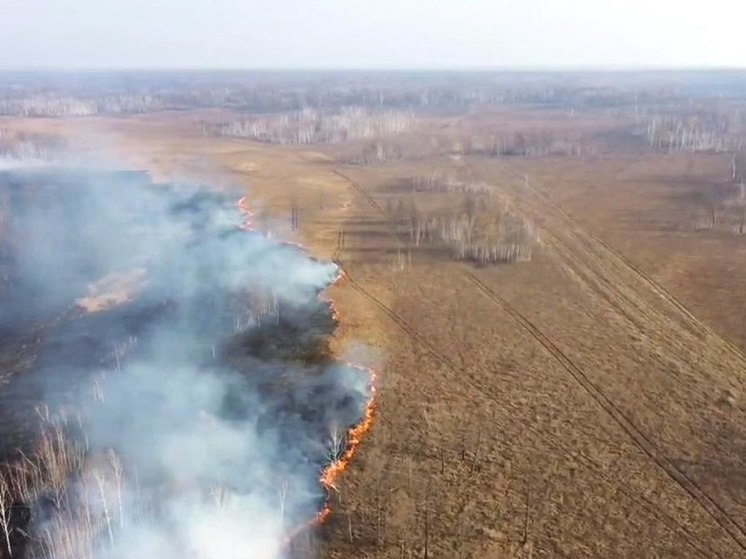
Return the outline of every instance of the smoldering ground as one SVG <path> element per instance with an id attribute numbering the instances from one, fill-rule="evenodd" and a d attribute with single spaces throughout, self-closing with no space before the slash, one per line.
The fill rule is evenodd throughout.
<path id="1" fill-rule="evenodd" d="M 284 555 L 291 530 L 313 519 L 326 498 L 318 480 L 323 468 L 345 451 L 344 432 L 361 418 L 371 392 L 365 372 L 330 361 L 324 344 L 334 326 L 329 307 L 316 296 L 338 275 L 335 265 L 313 260 L 299 250 L 240 229 L 241 216 L 231 195 L 191 185 L 153 185 L 145 174 L 45 168 L 1 172 L 0 227 L 0 355 L 21 356 L 0 390 L 0 420 L 24 434 L 41 431 L 42 458 L 23 458 L 30 466 L 12 469 L 7 494 L 27 515 L 0 514 L 13 535 L 6 539 L 15 556 L 94 558 L 202 557 L 275 559 Z"/>

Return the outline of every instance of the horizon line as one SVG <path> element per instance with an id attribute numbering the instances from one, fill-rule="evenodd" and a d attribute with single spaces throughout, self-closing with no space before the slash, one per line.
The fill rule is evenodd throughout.
<path id="1" fill-rule="evenodd" d="M 643 73 L 664 72 L 746 72 L 746 66 L 726 65 L 644 65 L 622 64 L 569 64 L 565 65 L 545 65 L 473 66 L 443 66 L 439 67 L 417 66 L 317 66 L 225 66 L 214 67 L 204 66 L 124 66 L 52 65 L 0 66 L 0 73 L 70 73 L 139 72 L 190 72 L 195 73 L 218 72 L 287 72 L 291 73 L 314 72 L 343 72 L 418 73 L 560 73 L 582 72 L 593 73 L 618 72 L 639 72 Z"/>

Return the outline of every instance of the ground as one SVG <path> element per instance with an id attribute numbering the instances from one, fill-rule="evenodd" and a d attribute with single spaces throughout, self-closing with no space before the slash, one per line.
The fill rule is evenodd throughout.
<path id="1" fill-rule="evenodd" d="M 687 194 L 692 178 L 705 184 L 727 180 L 727 162 L 719 155 L 619 154 L 499 158 L 481 154 L 435 153 L 372 165 L 346 165 L 336 146 L 276 146 L 237 139 L 204 137 L 195 124 L 206 115 L 186 113 L 111 119 L 36 120 L 11 123 L 72 137 L 78 152 L 153 172 L 155 176 L 244 186 L 254 207 L 258 226 L 307 246 L 315 257 L 338 260 L 347 277 L 329 290 L 342 319 L 332 344 L 337 355 L 380 371 L 376 423 L 332 499 L 333 513 L 318 535 L 324 558 L 676 557 L 742 557 L 746 552 L 746 420 L 743 393 L 746 370 L 746 298 L 742 297 L 746 263 L 746 236 L 716 231 L 697 231 L 688 226 Z M 411 176 L 454 166 L 489 185 L 490 195 L 537 223 L 539 239 L 530 262 L 484 266 L 457 261 L 431 248 L 417 246 L 393 224 L 391 184 Z M 420 133 L 443 136 L 486 123 L 469 116 L 432 118 Z M 613 121 L 593 115 L 579 129 L 603 129 Z M 504 127 L 526 115 L 493 115 Z M 301 212 L 297 229 L 291 224 L 292 207 Z M 427 193 L 417 193 L 416 203 L 427 207 Z"/>

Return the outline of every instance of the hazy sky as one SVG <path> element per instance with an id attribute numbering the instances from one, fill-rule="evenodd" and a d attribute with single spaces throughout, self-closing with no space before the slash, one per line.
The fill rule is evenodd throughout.
<path id="1" fill-rule="evenodd" d="M 738 0 L 255 0 L 0 0 L 0 67 L 175 67 L 390 68 L 608 66 L 746 66 L 746 7 Z"/>

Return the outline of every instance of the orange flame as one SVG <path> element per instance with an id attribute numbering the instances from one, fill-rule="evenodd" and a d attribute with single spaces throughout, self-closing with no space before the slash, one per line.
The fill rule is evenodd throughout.
<path id="1" fill-rule="evenodd" d="M 286 550 L 296 538 L 306 530 L 323 525 L 332 513 L 330 498 L 332 491 L 336 490 L 336 485 L 341 475 L 346 471 L 364 438 L 372 428 L 374 424 L 378 374 L 374 370 L 347 363 L 347 365 L 355 369 L 366 372 L 369 376 L 369 389 L 371 395 L 366 405 L 361 422 L 347 431 L 347 446 L 343 454 L 336 460 L 330 463 L 323 471 L 319 480 L 326 493 L 326 501 L 321 509 L 316 514 L 313 519 L 297 527 L 286 536 L 282 546 Z"/>
<path id="2" fill-rule="evenodd" d="M 378 388 L 378 373 L 373 369 L 368 369 L 348 362 L 347 365 L 368 375 L 368 387 L 370 396 L 367 402 L 360 422 L 348 430 L 345 450 L 337 459 L 328 464 L 322 472 L 319 480 L 326 493 L 326 502 L 311 521 L 296 528 L 286 537 L 284 547 L 288 546 L 300 533 L 313 526 L 321 526 L 331 515 L 330 495 L 336 490 L 338 482 L 341 476 L 348 468 L 364 439 L 372 428 L 375 420 Z M 253 220 L 254 215 L 248 203 L 246 195 L 238 201 L 238 208 L 244 217 L 241 228 L 247 231 L 254 231 Z M 333 318 L 337 324 L 339 320 L 339 313 L 332 298 L 320 295 L 329 304 Z M 333 286 L 347 276 L 346 272 L 339 266 L 337 277 L 333 280 L 329 287 Z M 308 250 L 300 244 L 284 240 L 283 244 L 294 246 L 304 251 Z"/>
<path id="3" fill-rule="evenodd" d="M 323 472 L 319 480 L 329 495 L 336 487 L 339 479 L 343 472 L 347 470 L 360 445 L 373 426 L 375 420 L 378 373 L 373 369 L 367 369 L 348 363 L 348 366 L 367 373 L 369 377 L 369 386 L 370 396 L 366 404 L 361 421 L 356 425 L 348 430 L 347 437 L 347 447 L 343 454 L 336 460 L 329 464 Z M 314 525 L 320 525 L 327 519 L 331 511 L 328 500 L 327 503 L 317 515 L 314 521 Z"/>

